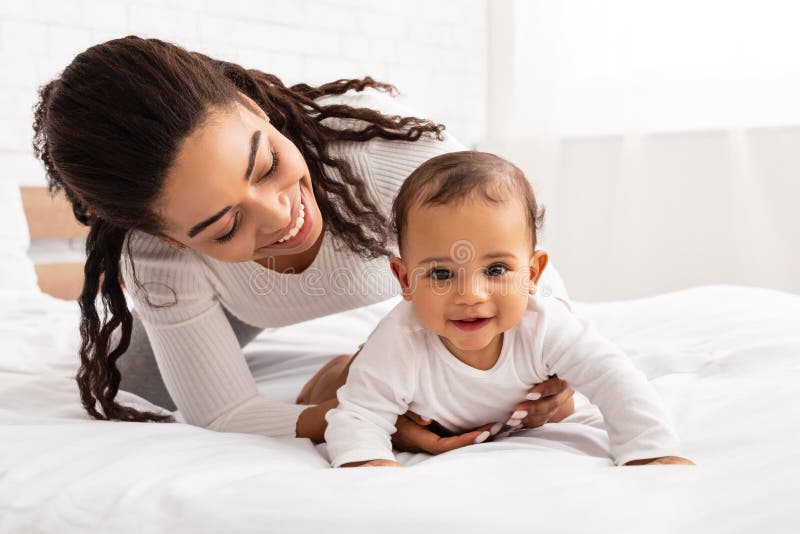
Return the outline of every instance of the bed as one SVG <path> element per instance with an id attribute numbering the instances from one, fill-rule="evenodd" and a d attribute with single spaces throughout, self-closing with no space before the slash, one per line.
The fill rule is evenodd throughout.
<path id="1" fill-rule="evenodd" d="M 73 377 L 76 367 L 78 305 L 42 292 L 28 259 L 7 251 L 25 244 L 26 236 L 0 236 L 6 251 L 0 257 L 0 533 L 137 532 L 164 533 L 435 532 L 539 531 L 556 532 L 797 532 L 800 495 L 800 405 L 795 399 L 800 381 L 800 296 L 765 289 L 731 286 L 707 286 L 635 300 L 575 305 L 575 311 L 594 320 L 603 332 L 624 348 L 663 396 L 694 466 L 613 467 L 600 413 L 578 395 L 576 412 L 565 421 L 438 456 L 402 453 L 397 457 L 407 468 L 329 469 L 325 447 L 306 440 L 219 433 L 182 424 L 143 424 L 93 421 L 81 409 Z M 332 355 L 351 352 L 396 300 L 264 333 L 246 348 L 247 359 L 264 395 L 290 403 L 310 374 Z M 140 398 L 123 392 L 119 399 L 139 406 L 158 409 Z"/>

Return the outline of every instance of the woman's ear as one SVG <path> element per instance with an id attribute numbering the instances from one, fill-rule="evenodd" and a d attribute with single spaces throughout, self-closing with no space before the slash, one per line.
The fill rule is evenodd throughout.
<path id="1" fill-rule="evenodd" d="M 537 286 L 542 274 L 548 263 L 548 255 L 546 251 L 542 250 L 536 250 L 531 258 L 529 266 L 530 277 L 529 284 L 529 294 L 534 295 L 537 289 Z"/>
<path id="2" fill-rule="evenodd" d="M 410 286 L 408 278 L 408 273 L 402 258 L 394 256 L 390 257 L 390 264 L 392 272 L 400 284 L 402 291 L 402 295 L 405 300 L 411 300 L 411 295 Z"/>

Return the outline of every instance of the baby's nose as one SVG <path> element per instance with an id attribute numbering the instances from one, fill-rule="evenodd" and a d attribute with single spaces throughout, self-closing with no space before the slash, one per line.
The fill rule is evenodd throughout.
<path id="1" fill-rule="evenodd" d="M 479 280 L 474 280 L 470 282 L 467 282 L 459 292 L 459 301 L 465 304 L 469 304 L 473 303 L 482 302 L 488 299 L 489 294 L 485 285 Z"/>

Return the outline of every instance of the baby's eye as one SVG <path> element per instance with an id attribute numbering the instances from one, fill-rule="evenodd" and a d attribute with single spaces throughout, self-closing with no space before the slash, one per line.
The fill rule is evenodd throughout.
<path id="1" fill-rule="evenodd" d="M 507 272 L 508 268 L 505 265 L 499 264 L 488 267 L 486 272 L 490 276 L 494 277 L 501 276 Z"/>
<path id="2" fill-rule="evenodd" d="M 449 269 L 441 268 L 436 268 L 430 271 L 430 275 L 432 279 L 437 280 L 446 280 L 452 278 L 452 273 Z"/>

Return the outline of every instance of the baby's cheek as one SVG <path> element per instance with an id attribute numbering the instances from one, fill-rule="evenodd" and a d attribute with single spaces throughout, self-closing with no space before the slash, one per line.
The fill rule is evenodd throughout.
<path id="1" fill-rule="evenodd" d="M 527 310 L 528 302 L 528 293 L 522 294 L 512 294 L 507 296 L 502 299 L 500 313 L 504 329 L 510 328 L 519 323 Z"/>
<path id="2" fill-rule="evenodd" d="M 434 299 L 418 298 L 420 296 L 416 294 L 413 302 L 415 314 L 422 325 L 428 330 L 437 333 L 441 333 L 445 324 L 444 312 Z"/>

